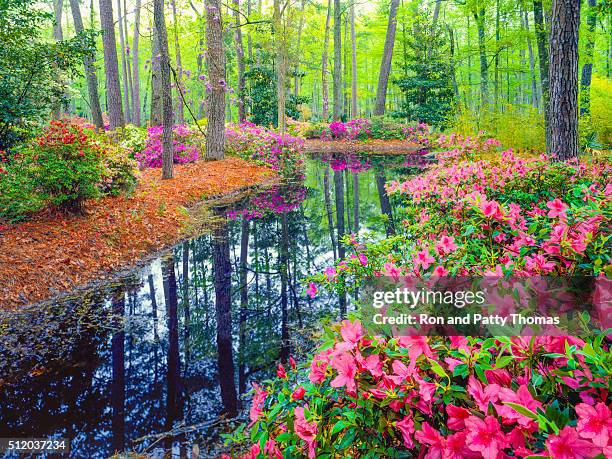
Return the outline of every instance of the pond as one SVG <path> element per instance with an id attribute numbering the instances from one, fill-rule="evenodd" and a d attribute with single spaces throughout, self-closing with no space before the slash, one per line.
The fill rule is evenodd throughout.
<path id="1" fill-rule="evenodd" d="M 109 457 L 114 451 L 134 450 L 157 456 L 191 457 L 196 444 L 201 457 L 215 456 L 219 443 L 218 431 L 225 429 L 220 414 L 235 415 L 252 383 L 273 375 L 278 362 L 292 355 L 299 359 L 311 350 L 322 322 L 338 319 L 345 310 L 354 307 L 352 299 L 322 293 L 312 300 L 306 296 L 302 279 L 332 264 L 335 257 L 344 257 L 344 248 L 338 244 L 338 234 L 370 232 L 381 237 L 393 231 L 393 209 L 384 193 L 383 182 L 414 171 L 414 156 L 366 156 L 336 157 L 329 155 L 307 159 L 305 179 L 265 190 L 240 202 L 213 208 L 217 220 L 213 231 L 179 245 L 118 280 L 101 281 L 97 287 L 45 305 L 33 305 L 14 313 L 0 313 L 0 437 L 68 438 L 71 442 L 70 457 L 87 458 Z"/>

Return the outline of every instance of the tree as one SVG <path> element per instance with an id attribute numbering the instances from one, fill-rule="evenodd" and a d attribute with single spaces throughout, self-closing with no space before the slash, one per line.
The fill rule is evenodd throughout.
<path id="1" fill-rule="evenodd" d="M 112 0 L 99 0 L 101 26 L 103 31 L 103 43 L 105 67 L 107 108 L 109 117 L 110 128 L 113 129 L 125 126 L 124 114 L 122 105 L 117 53 L 117 49 L 115 37 L 115 25 L 113 17 L 113 13 Z"/>
<path id="2" fill-rule="evenodd" d="M 134 30 L 132 46 L 132 75 L 133 83 L 132 100 L 133 122 L 136 126 L 140 126 L 141 122 L 141 101 L 140 96 L 139 53 L 140 24 L 141 0 L 136 0 L 134 23 Z"/>
<path id="3" fill-rule="evenodd" d="M 121 52 L 121 58 L 122 74 L 121 74 L 123 85 L 123 95 L 125 115 L 127 122 L 131 122 L 130 99 L 129 82 L 127 61 L 126 52 L 126 38 L 124 28 L 123 26 L 124 22 L 122 14 L 122 4 L 121 0 L 117 0 L 118 30 L 119 28 L 119 40 Z"/>
<path id="4" fill-rule="evenodd" d="M 83 59 L 88 90 L 90 107 L 94 123 L 98 129 L 104 129 L 104 126 L 98 91 L 98 84 L 95 66 L 95 62 L 93 57 L 89 55 L 85 55 Z M 75 29 L 78 35 L 84 33 L 84 28 L 79 4 L 77 0 L 70 0 L 70 5 L 72 13 Z"/>
<path id="5" fill-rule="evenodd" d="M 208 49 L 207 54 L 207 61 L 209 73 L 209 93 L 207 134 L 206 143 L 206 159 L 211 160 L 223 159 L 224 155 L 225 133 L 225 93 L 226 89 L 225 70 L 225 58 L 224 54 L 222 22 L 220 4 L 219 0 L 206 0 L 207 19 L 206 32 Z"/>
<path id="6" fill-rule="evenodd" d="M 557 160 L 565 160 L 578 157 L 578 36 L 580 21 L 580 1 L 570 0 L 553 0 L 550 40 L 550 66 L 549 70 L 550 90 L 550 112 L 551 130 L 550 143 L 547 147 L 547 152 Z"/>
<path id="7" fill-rule="evenodd" d="M 534 17 L 536 37 L 536 41 L 538 50 L 540 73 L 540 82 L 542 98 L 542 104 L 544 111 L 544 121 L 545 127 L 546 145 L 550 145 L 551 141 L 550 136 L 551 135 L 550 120 L 549 85 L 549 59 L 548 52 L 547 35 L 544 23 L 543 14 L 543 9 L 542 0 L 533 0 L 534 12 Z"/>
<path id="8" fill-rule="evenodd" d="M 322 55 L 321 73 L 322 83 L 322 112 L 321 116 L 323 120 L 327 120 L 329 116 L 329 93 L 327 75 L 329 40 L 329 34 L 331 14 L 331 8 L 332 0 L 328 0 L 327 5 L 327 10 L 325 26 L 323 50 Z"/>
<path id="9" fill-rule="evenodd" d="M 382 59 L 380 67 L 375 106 L 373 115 L 380 116 L 385 114 L 386 104 L 386 99 L 389 77 L 391 71 L 393 52 L 395 40 L 397 21 L 397 13 L 399 5 L 399 0 L 391 0 L 387 29 Z"/>
<path id="10" fill-rule="evenodd" d="M 488 62 L 486 52 L 485 20 L 486 12 L 483 0 L 476 0 L 473 5 L 471 11 L 474 17 L 477 26 L 478 36 L 478 45 L 480 60 L 480 93 L 481 107 L 489 103 L 488 82 Z"/>
<path id="11" fill-rule="evenodd" d="M 242 121 L 246 119 L 244 99 L 245 77 L 244 47 L 243 46 L 242 33 L 240 25 L 240 0 L 234 0 L 234 12 L 235 30 L 234 37 L 236 50 L 237 70 L 238 73 L 237 78 L 238 116 L 238 120 Z"/>
<path id="12" fill-rule="evenodd" d="M 354 0 L 351 0 L 350 11 L 350 24 L 351 46 L 351 118 L 357 118 L 358 114 L 357 93 L 357 68 L 356 45 L 355 18 Z"/>
<path id="13" fill-rule="evenodd" d="M 590 88 L 592 76 L 593 62 L 593 51 L 595 43 L 594 33 L 597 22 L 597 0 L 588 0 L 587 23 L 587 33 L 585 49 L 584 66 L 583 64 L 580 86 L 581 95 L 580 114 L 582 115 L 590 113 Z"/>
<path id="14" fill-rule="evenodd" d="M 0 0 L 0 150 L 6 150 L 27 137 L 31 128 L 46 118 L 54 102 L 65 97 L 65 78 L 57 79 L 57 70 L 61 69 L 68 76 L 76 76 L 85 56 L 91 57 L 95 51 L 95 42 L 92 32 L 80 32 L 73 39 L 56 42 L 51 42 L 45 38 L 45 28 L 51 25 L 53 15 L 33 7 L 33 0 Z"/>
<path id="15" fill-rule="evenodd" d="M 405 96 L 405 102 L 399 115 L 403 117 L 438 126 L 443 126 L 453 113 L 454 97 L 452 82 L 452 71 L 446 46 L 447 40 L 442 26 L 428 20 L 424 14 L 420 13 L 415 16 L 411 37 L 407 42 L 412 53 L 407 68 L 412 72 L 395 81 Z"/>
<path id="16" fill-rule="evenodd" d="M 174 124 L 173 116 L 170 71 L 170 61 L 168 49 L 168 43 L 167 32 L 164 15 L 164 7 L 163 0 L 154 0 L 154 20 L 159 50 L 160 70 L 160 84 L 162 104 L 162 124 L 163 128 L 162 137 L 162 179 L 169 179 L 173 178 L 173 161 L 174 151 L 172 138 L 173 122 Z"/>
<path id="17" fill-rule="evenodd" d="M 162 100 L 161 77 L 161 70 L 159 54 L 159 41 L 158 34 L 154 24 L 151 39 L 151 97 L 150 120 L 151 125 L 156 126 L 162 124 Z"/>
<path id="18" fill-rule="evenodd" d="M 176 0 L 171 0 L 173 15 L 173 27 L 174 31 L 175 53 L 176 69 L 175 78 L 177 118 L 178 124 L 184 124 L 185 121 L 184 116 L 184 108 L 182 99 L 183 83 L 183 69 L 181 57 L 181 52 L 178 29 L 178 15 L 177 11 Z"/>
<path id="19" fill-rule="evenodd" d="M 333 120 L 340 120 L 342 112 L 342 54 L 341 31 L 341 7 L 340 0 L 334 0 L 334 62 L 333 85 L 333 101 L 334 105 L 333 110 Z M 396 2 L 400 0 L 392 0 Z"/>

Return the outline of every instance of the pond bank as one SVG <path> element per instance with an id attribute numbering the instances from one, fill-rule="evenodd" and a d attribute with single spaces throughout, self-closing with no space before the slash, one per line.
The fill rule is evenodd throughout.
<path id="1" fill-rule="evenodd" d="M 188 234 L 194 220 L 186 209 L 205 199 L 239 193 L 247 188 L 275 182 L 275 176 L 272 171 L 237 158 L 229 158 L 211 163 L 202 161 L 187 165 L 175 166 L 175 179 L 162 182 L 160 169 L 150 169 L 143 171 L 137 188 L 131 196 L 108 197 L 88 202 L 84 216 L 60 216 L 42 212 L 30 221 L 3 227 L 0 231 L 0 309 L 11 309 L 70 290 L 137 262 L 146 255 L 177 243 Z"/>
<path id="2" fill-rule="evenodd" d="M 420 145 L 404 140 L 390 140 L 370 139 L 366 141 L 351 140 L 341 140 L 329 141 L 317 139 L 306 139 L 304 147 L 307 153 L 361 153 L 376 152 L 377 155 L 404 155 L 418 152 L 424 148 Z"/>

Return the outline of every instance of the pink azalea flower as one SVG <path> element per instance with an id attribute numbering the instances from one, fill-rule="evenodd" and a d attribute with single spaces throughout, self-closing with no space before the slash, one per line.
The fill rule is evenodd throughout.
<path id="1" fill-rule="evenodd" d="M 308 458 L 313 459 L 316 457 L 315 450 L 317 444 L 316 439 L 317 431 L 318 431 L 316 423 L 312 422 L 308 422 L 305 418 L 304 407 L 297 406 L 294 411 L 295 419 L 294 426 L 295 432 L 300 438 L 306 442 L 308 449 Z"/>
<path id="2" fill-rule="evenodd" d="M 392 263 L 387 262 L 389 263 L 385 263 L 383 273 L 388 276 L 392 277 L 395 282 L 397 282 L 398 281 L 401 274 L 401 270 L 398 268 Z"/>
<path id="3" fill-rule="evenodd" d="M 353 322 L 348 320 L 344 320 L 341 327 L 340 332 L 345 342 L 350 343 L 356 345 L 359 341 L 364 335 L 364 331 L 362 326 L 358 319 Z"/>
<path id="4" fill-rule="evenodd" d="M 258 419 L 263 409 L 264 403 L 267 396 L 267 392 L 261 389 L 260 386 L 253 382 L 253 387 L 255 391 L 255 395 L 253 396 L 252 403 L 250 409 L 249 416 L 251 421 L 251 425 L 255 423 Z"/>
<path id="5" fill-rule="evenodd" d="M 489 402 L 497 402 L 500 387 L 496 384 L 491 384 L 484 388 L 480 382 L 474 376 L 470 376 L 468 380 L 468 394 L 470 394 L 475 401 L 480 410 L 485 413 L 488 412 L 488 408 Z"/>
<path id="6" fill-rule="evenodd" d="M 335 279 L 336 275 L 337 277 L 337 272 L 335 268 L 336 267 L 329 267 L 325 269 L 324 273 L 330 283 L 331 282 Z"/>
<path id="7" fill-rule="evenodd" d="M 595 445 L 603 448 L 608 445 L 610 434 L 612 431 L 612 417 L 611 410 L 605 404 L 601 402 L 594 406 L 590 406 L 583 403 L 576 405 L 575 409 L 579 417 L 576 429 L 582 438 L 590 439 Z"/>
<path id="8" fill-rule="evenodd" d="M 414 443 L 411 435 L 415 432 L 414 423 L 411 417 L 407 416 L 403 420 L 396 423 L 396 426 L 400 431 L 402 435 L 405 447 L 409 449 L 414 447 Z"/>
<path id="9" fill-rule="evenodd" d="M 283 459 L 283 455 L 282 453 L 276 444 L 276 441 L 273 439 L 268 439 L 265 444 L 264 449 L 264 453 L 268 455 L 266 456 L 269 458 L 279 459 Z"/>
<path id="10" fill-rule="evenodd" d="M 339 373 L 331 382 L 330 385 L 337 388 L 346 386 L 347 391 L 352 393 L 355 392 L 356 388 L 355 382 L 356 366 L 354 358 L 348 354 L 341 354 L 334 358 L 331 362 L 332 367 Z"/>
<path id="11" fill-rule="evenodd" d="M 327 357 L 321 354 L 318 354 L 312 359 L 309 376 L 309 380 L 314 384 L 320 384 L 325 380 L 326 376 L 326 372 L 329 362 Z"/>
<path id="12" fill-rule="evenodd" d="M 554 218 L 558 217 L 564 220 L 567 216 L 565 211 L 569 208 L 564 202 L 557 198 L 552 201 L 547 202 L 548 209 L 550 209 L 547 215 L 550 218 Z"/>
<path id="13" fill-rule="evenodd" d="M 378 377 L 382 376 L 383 371 L 382 370 L 382 363 L 378 354 L 372 354 L 366 358 L 364 362 L 364 366 L 374 377 Z"/>
<path id="14" fill-rule="evenodd" d="M 444 437 L 426 421 L 422 425 L 422 430 L 418 431 L 414 434 L 414 438 L 420 443 L 428 446 L 427 453 L 424 457 L 424 459 L 438 459 L 442 456 L 445 445 Z"/>
<path id="15" fill-rule="evenodd" d="M 465 426 L 465 420 L 470 416 L 470 412 L 467 409 L 453 405 L 454 404 L 450 404 L 446 406 L 446 410 L 448 415 L 448 419 L 447 424 L 450 429 L 455 430 L 462 430 Z"/>
<path id="16" fill-rule="evenodd" d="M 433 275 L 436 276 L 440 277 L 447 276 L 449 273 L 449 271 L 445 269 L 442 265 L 440 265 L 433 269 Z"/>
<path id="17" fill-rule="evenodd" d="M 495 201 L 489 201 L 485 200 L 480 203 L 479 207 L 483 214 L 487 218 L 498 218 L 502 216 L 501 210 L 499 204 Z"/>
<path id="18" fill-rule="evenodd" d="M 431 264 L 435 262 L 435 258 L 431 256 L 427 250 L 423 250 L 418 252 L 414 258 L 413 263 L 416 270 L 418 266 L 422 266 L 424 270 L 427 270 Z"/>
<path id="19" fill-rule="evenodd" d="M 444 255 L 456 251 L 458 247 L 457 246 L 454 241 L 454 237 L 450 236 L 443 236 L 437 244 L 436 247 L 437 250 L 440 255 Z"/>
<path id="20" fill-rule="evenodd" d="M 279 377 L 281 379 L 286 379 L 287 377 L 286 371 L 283 365 L 281 364 L 279 364 L 277 368 L 277 377 Z"/>
<path id="21" fill-rule="evenodd" d="M 368 260 L 367 256 L 363 253 L 359 253 L 358 256 L 358 258 L 362 266 L 367 266 Z"/>
<path id="22" fill-rule="evenodd" d="M 497 459 L 499 451 L 504 447 L 505 442 L 504 435 L 496 418 L 492 416 L 488 416 L 483 420 L 475 416 L 471 416 L 465 421 L 467 432 L 466 441 L 468 448 L 481 453 L 484 459 Z"/>
<path id="23" fill-rule="evenodd" d="M 306 291 L 306 294 L 312 298 L 316 298 L 315 297 L 317 293 L 317 287 L 315 283 L 311 282 L 308 287 Z"/>
<path id="24" fill-rule="evenodd" d="M 587 459 L 595 457 L 601 451 L 592 442 L 580 438 L 575 428 L 567 426 L 560 431 L 558 435 L 550 435 L 546 441 L 546 449 L 550 456 L 555 459 Z"/>

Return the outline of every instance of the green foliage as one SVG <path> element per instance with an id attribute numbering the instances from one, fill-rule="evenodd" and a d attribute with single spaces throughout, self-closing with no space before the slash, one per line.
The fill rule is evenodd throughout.
<path id="1" fill-rule="evenodd" d="M 110 194 L 116 196 L 124 192 L 130 192 L 134 190 L 138 182 L 138 164 L 135 160 L 131 158 L 131 151 L 120 146 L 104 144 L 103 163 L 104 168 L 99 186 L 100 191 L 106 194 Z"/>
<path id="2" fill-rule="evenodd" d="M 100 146 L 92 141 L 79 126 L 52 121 L 49 127 L 28 147 L 23 150 L 23 160 L 28 166 L 28 173 L 42 199 L 63 210 L 70 211 L 79 211 L 85 199 L 99 196 L 98 184 L 102 178 L 103 164 Z"/>
<path id="3" fill-rule="evenodd" d="M 33 183 L 30 179 L 27 168 L 27 163 L 19 158 L 5 159 L 4 167 L 0 167 L 0 217 L 10 222 L 22 220 L 26 215 L 38 211 L 44 207 L 44 202 L 35 192 Z"/>
<path id="4" fill-rule="evenodd" d="M 610 95 L 612 94 L 612 80 L 599 77 L 595 75 L 592 80 L 590 100 L 591 100 L 591 123 L 593 131 L 596 133 L 598 143 L 607 148 L 612 147 L 612 103 Z"/>
<path id="5" fill-rule="evenodd" d="M 142 152 L 146 148 L 147 140 L 147 129 L 139 127 L 129 124 L 119 133 L 121 140 L 120 145 L 124 148 L 130 150 L 131 153 L 134 154 Z"/>
<path id="6" fill-rule="evenodd" d="M 404 131 L 405 125 L 388 119 L 384 117 L 372 117 L 370 120 L 369 130 L 370 132 L 369 136 L 374 139 L 391 140 L 402 140 L 406 138 Z"/>
<path id="7" fill-rule="evenodd" d="M 273 71 L 267 67 L 261 66 L 257 66 L 245 73 L 246 89 L 246 100 L 249 107 L 250 119 L 253 123 L 263 126 L 277 125 L 277 108 L 276 85 L 276 79 Z"/>
<path id="8" fill-rule="evenodd" d="M 44 39 L 44 27 L 49 24 L 52 18 L 50 14 L 34 6 L 32 0 L 0 0 L 0 79 L 0 149 L 7 149 L 27 137 L 29 133 L 47 114 L 52 104 L 62 100 L 66 91 L 65 81 L 67 77 L 76 75 L 76 69 L 80 67 L 84 55 L 91 54 L 94 50 L 94 38 L 91 32 L 80 34 L 71 39 L 55 43 Z"/>
<path id="9" fill-rule="evenodd" d="M 405 76 L 394 81 L 404 93 L 405 101 L 400 111 L 394 115 L 437 126 L 445 126 L 453 113 L 454 99 L 451 68 L 447 47 L 446 34 L 439 23 L 433 24 L 421 11 L 415 18 L 410 36 L 406 43 L 410 48 L 412 54 L 406 66 L 407 72 Z"/>

